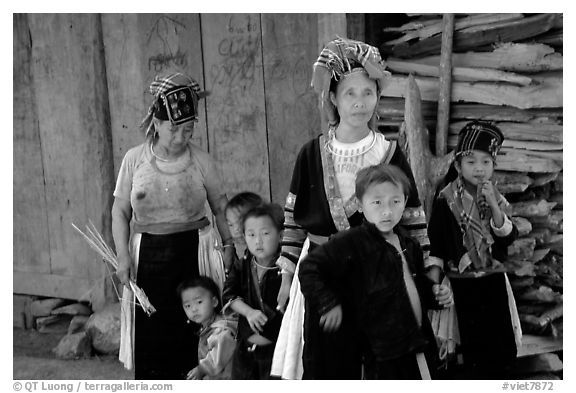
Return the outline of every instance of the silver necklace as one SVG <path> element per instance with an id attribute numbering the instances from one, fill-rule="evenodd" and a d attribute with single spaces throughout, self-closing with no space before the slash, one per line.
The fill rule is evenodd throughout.
<path id="1" fill-rule="evenodd" d="M 161 157 L 154 152 L 153 147 L 153 143 L 151 143 L 150 146 L 150 150 L 152 155 L 158 160 L 164 162 L 173 162 L 179 159 L 181 157 L 179 156 L 178 156 L 174 158 L 165 158 Z M 185 150 L 189 150 L 187 146 Z"/>
<path id="2" fill-rule="evenodd" d="M 359 152 L 354 154 L 348 155 L 336 152 L 333 148 L 331 144 L 332 139 L 328 140 L 325 145 L 325 149 L 331 154 L 340 157 L 345 157 L 349 158 L 359 156 L 364 154 L 371 150 L 374 146 L 376 142 L 376 134 L 373 130 L 371 132 L 373 136 L 372 140 L 370 144 L 367 148 L 361 149 L 363 150 Z"/>

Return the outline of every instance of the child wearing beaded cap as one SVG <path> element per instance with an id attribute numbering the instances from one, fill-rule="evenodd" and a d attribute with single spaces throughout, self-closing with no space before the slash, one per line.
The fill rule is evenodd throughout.
<path id="1" fill-rule="evenodd" d="M 465 367 L 470 376 L 476 379 L 498 377 L 497 370 L 501 370 L 515 359 L 521 335 L 518 316 L 512 291 L 502 263 L 507 256 L 507 247 L 517 236 L 517 229 L 506 214 L 508 202 L 498 191 L 491 179 L 495 168 L 497 155 L 504 138 L 502 132 L 495 126 L 488 122 L 474 121 L 469 123 L 460 131 L 454 166 L 458 176 L 441 190 L 434 202 L 428 228 L 431 245 L 430 257 L 427 262 L 429 278 L 440 284 L 444 274 L 448 277 L 452 286 L 462 353 Z"/>

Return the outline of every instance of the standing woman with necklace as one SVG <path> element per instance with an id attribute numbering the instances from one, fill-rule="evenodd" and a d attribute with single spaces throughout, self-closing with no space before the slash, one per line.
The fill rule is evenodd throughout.
<path id="1" fill-rule="evenodd" d="M 124 285 L 122 340 L 120 358 L 127 366 L 133 358 L 136 379 L 184 379 L 188 371 L 195 367 L 198 358 L 190 353 L 196 353 L 198 338 L 186 324 L 187 319 L 176 291 L 177 285 L 185 278 L 198 277 L 198 230 L 209 225 L 205 209 L 206 200 L 216 218 L 216 223 L 224 245 L 224 261 L 227 268 L 232 264 L 234 251 L 230 234 L 224 216 L 224 210 L 227 200 L 221 187 L 220 178 L 211 156 L 190 143 L 198 113 L 198 100 L 207 96 L 193 79 L 181 73 L 156 76 L 150 87 L 154 100 L 141 126 L 146 135 L 146 141 L 128 151 L 123 159 L 114 193 L 115 198 L 112 210 L 112 231 L 119 262 L 117 276 Z M 129 309 L 128 278 L 133 278 L 144 291 L 157 312 L 148 317 L 140 307 Z"/>
<path id="2" fill-rule="evenodd" d="M 405 157 L 395 141 L 389 141 L 376 129 L 375 122 L 379 96 L 388 75 L 378 49 L 362 42 L 339 38 L 328 43 L 314 65 L 312 85 L 321 97 L 323 112 L 329 123 L 328 132 L 310 141 L 302 147 L 295 164 L 290 189 L 285 206 L 285 229 L 282 241 L 282 252 L 277 264 L 282 267 L 283 281 L 277 305 L 281 309 L 286 308 L 274 355 L 272 374 L 287 379 L 359 379 L 361 375 L 360 359 L 351 339 L 351 319 L 345 315 L 338 331 L 329 334 L 322 330 L 327 321 L 321 319 L 317 310 L 305 303 L 295 272 L 309 250 L 327 241 L 329 237 L 340 231 L 359 225 L 363 220 L 354 191 L 356 173 L 362 168 L 380 163 L 396 165 L 407 174 L 414 190 L 408 199 L 405 212 L 401 222 L 411 236 L 416 238 L 426 251 L 429 246 L 424 212 L 419 201 L 411 170 Z"/>

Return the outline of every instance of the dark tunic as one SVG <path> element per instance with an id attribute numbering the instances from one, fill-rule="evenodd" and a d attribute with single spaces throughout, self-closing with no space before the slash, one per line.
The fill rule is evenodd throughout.
<path id="1" fill-rule="evenodd" d="M 432 330 L 426 315 L 427 309 L 438 306 L 432 292 L 432 284 L 424 274 L 423 255 L 418 243 L 399 228 L 395 230 L 418 292 L 422 307 L 422 326 L 419 326 L 413 310 L 404 280 L 402 259 L 395 247 L 384 239 L 377 228 L 365 221 L 362 225 L 339 233 L 326 243 L 310 252 L 301 263 L 299 274 L 301 288 L 307 303 L 321 315 L 340 303 L 343 310 L 343 323 L 340 330 L 344 329 L 345 335 L 334 335 L 342 341 L 334 343 L 340 348 L 347 348 L 348 356 L 341 369 L 349 369 L 358 365 L 363 357 L 366 368 L 372 378 L 417 379 L 421 378 L 414 354 L 425 351 L 432 373 L 436 362 L 436 346 Z M 383 363 L 389 368 L 397 360 L 401 360 L 412 366 L 400 373 L 381 374 Z"/>
<path id="2" fill-rule="evenodd" d="M 295 263 L 297 262 L 307 233 L 323 236 L 330 236 L 339 232 L 338 227 L 347 222 L 351 228 L 360 225 L 363 220 L 363 215 L 352 208 L 348 208 L 344 217 L 334 208 L 334 199 L 339 197 L 332 186 L 336 182 L 335 175 L 330 167 L 331 157 L 326 157 L 323 145 L 325 139 L 321 134 L 304 145 L 300 151 L 295 164 L 290 187 L 290 194 L 295 196 L 291 203 L 289 196 L 285 208 L 285 228 L 282 244 L 282 255 Z M 319 315 L 305 301 L 303 362 L 304 372 L 303 379 L 358 379 L 361 374 L 360 364 L 344 369 L 341 365 L 346 363 L 349 356 L 345 348 L 338 348 L 335 342 L 345 342 L 350 340 L 337 338 L 332 342 L 333 335 L 324 335 L 318 328 Z M 411 237 L 417 238 L 425 252 L 429 245 L 426 229 L 426 219 L 418 197 L 417 190 L 410 167 L 404 155 L 395 142 L 391 142 L 389 148 L 380 162 L 397 166 L 410 178 L 411 190 L 401 223 Z M 346 322 L 337 334 L 344 337 L 347 333 Z M 309 249 L 312 250 L 316 245 L 312 242 Z M 340 222 L 335 223 L 335 215 Z"/>
<path id="3" fill-rule="evenodd" d="M 240 298 L 249 306 L 262 312 L 267 316 L 268 320 L 260 334 L 274 343 L 276 342 L 282 320 L 282 314 L 276 310 L 277 299 L 282 279 L 278 268 L 266 271 L 259 284 L 254 275 L 252 263 L 252 255 L 247 249 L 244 257 L 232 267 L 226 280 L 223 293 L 223 303 L 227 304 L 235 299 Z M 270 378 L 270 373 L 274 344 L 258 347 L 254 352 L 247 349 L 252 346 L 247 340 L 253 333 L 246 318 L 240 316 L 238 326 L 237 343 L 234 356 L 232 372 L 232 379 L 266 379 Z"/>
<path id="4" fill-rule="evenodd" d="M 487 377 L 489 370 L 496 370 L 510 363 L 515 359 L 517 350 L 511 319 L 505 273 L 501 271 L 490 272 L 478 277 L 473 277 L 468 274 L 460 274 L 457 269 L 459 261 L 466 252 L 460 227 L 444 196 L 440 194 L 434 202 L 428 229 L 431 246 L 430 256 L 439 258 L 444 261 L 445 269 L 452 285 L 461 341 L 461 350 L 466 365 L 480 372 L 479 377 Z M 494 242 L 491 249 L 493 258 L 501 262 L 505 261 L 508 247 L 519 234 L 514 224 L 512 230 L 506 237 L 498 237 L 490 227 Z"/>

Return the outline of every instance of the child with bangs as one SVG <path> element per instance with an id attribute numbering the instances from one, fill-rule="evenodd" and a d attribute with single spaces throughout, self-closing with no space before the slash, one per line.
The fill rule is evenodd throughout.
<path id="1" fill-rule="evenodd" d="M 280 253 L 280 242 L 283 230 L 284 217 L 280 206 L 272 204 L 262 204 L 251 209 L 243 215 L 242 228 L 247 247 L 247 251 L 238 264 L 234 264 L 226 280 L 223 295 L 224 303 L 240 316 L 238 324 L 238 339 L 232 366 L 232 379 L 271 379 L 270 373 L 273 353 L 283 315 L 277 309 L 277 298 L 282 281 L 280 270 L 276 263 Z"/>
<path id="2" fill-rule="evenodd" d="M 437 352 L 435 340 L 426 312 L 430 307 L 438 308 L 451 305 L 452 300 L 450 290 L 444 285 L 434 286 L 424 273 L 423 253 L 418 242 L 412 238 L 399 226 L 410 192 L 410 181 L 404 172 L 396 166 L 380 164 L 361 169 L 357 174 L 355 194 L 359 200 L 364 219 L 361 225 L 336 234 L 327 242 L 311 251 L 301 263 L 299 277 L 305 300 L 318 309 L 321 315 L 318 323 L 325 333 L 336 336 L 342 328 L 350 333 L 346 336 L 353 340 L 356 351 L 348 361 L 352 364 L 363 361 L 365 379 L 430 379 L 435 371 Z"/>

